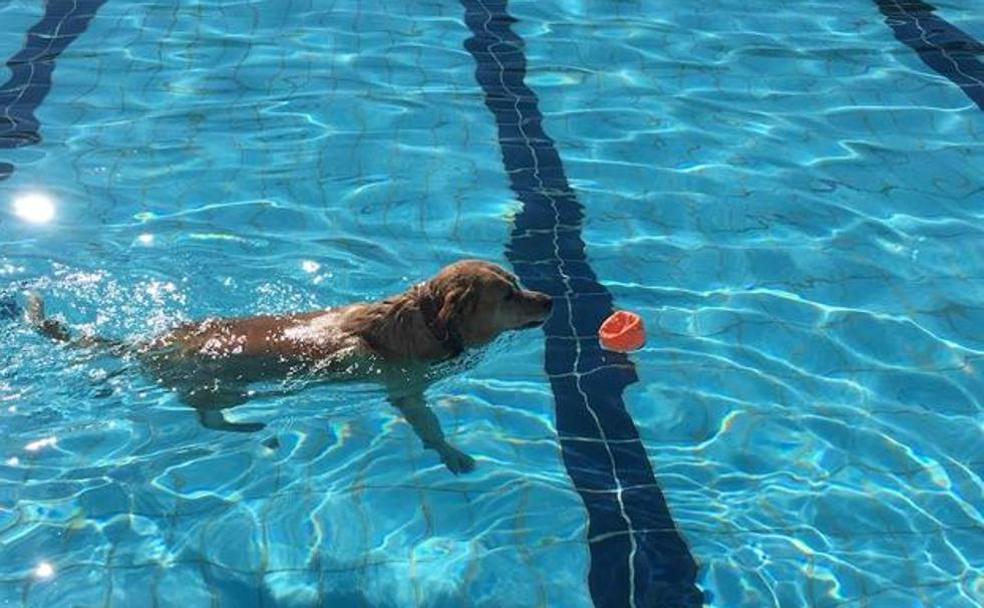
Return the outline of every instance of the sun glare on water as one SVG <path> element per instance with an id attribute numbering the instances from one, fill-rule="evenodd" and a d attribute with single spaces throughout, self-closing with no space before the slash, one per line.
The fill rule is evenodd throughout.
<path id="1" fill-rule="evenodd" d="M 51 198 L 41 193 L 34 192 L 30 193 L 26 193 L 16 197 L 13 201 L 13 210 L 16 215 L 27 222 L 39 224 L 47 223 L 53 219 L 55 215 L 55 205 Z"/>

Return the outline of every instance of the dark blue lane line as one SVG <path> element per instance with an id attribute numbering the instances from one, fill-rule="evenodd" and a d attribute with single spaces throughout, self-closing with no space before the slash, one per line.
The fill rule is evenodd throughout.
<path id="1" fill-rule="evenodd" d="M 875 0 L 876 5 L 885 16 L 885 21 L 892 29 L 896 38 L 916 51 L 922 61 L 928 66 L 960 87 L 964 92 L 980 109 L 984 110 L 984 52 L 984 44 L 933 13 L 938 8 L 918 0 Z"/>
<path id="2" fill-rule="evenodd" d="M 557 426 L 565 467 L 588 512 L 591 565 L 588 582 L 595 607 L 698 607 L 704 602 L 696 583 L 697 566 L 671 517 L 632 418 L 627 411 L 622 396 L 624 388 L 638 379 L 629 357 L 600 349 L 596 330 L 612 310 L 612 295 L 601 285 L 587 261 L 581 229 L 585 213 L 569 185 L 557 150 L 544 129 L 536 95 L 524 82 L 526 70 L 523 42 L 509 27 L 516 20 L 507 13 L 507 0 L 461 0 L 472 36 L 464 44 L 477 63 L 476 77 L 496 122 L 503 161 L 512 187 L 522 204 L 506 253 L 524 284 L 555 296 L 555 312 L 544 328 L 546 335 L 546 369 L 554 392 Z"/>
<path id="3" fill-rule="evenodd" d="M 85 31 L 98 9 L 107 0 L 49 0 L 45 5 L 45 12 L 40 21 L 28 31 L 24 47 L 6 63 L 12 75 L 0 88 L 0 149 L 10 149 L 39 143 L 41 139 L 39 122 L 34 113 L 50 90 L 57 57 L 81 34 Z M 13 174 L 14 166 L 0 161 L 0 181 Z"/>

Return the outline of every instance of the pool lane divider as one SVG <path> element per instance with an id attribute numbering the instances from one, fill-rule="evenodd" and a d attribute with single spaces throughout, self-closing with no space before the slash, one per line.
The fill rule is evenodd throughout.
<path id="1" fill-rule="evenodd" d="M 506 254 L 524 285 L 555 297 L 554 313 L 544 327 L 546 338 L 545 365 L 555 399 L 556 423 L 565 468 L 587 511 L 591 565 L 587 579 L 595 607 L 702 607 L 704 598 L 696 583 L 697 565 L 676 528 L 635 425 L 623 402 L 623 389 L 638 380 L 633 362 L 624 354 L 605 351 L 598 343 L 597 329 L 613 309 L 613 296 L 600 284 L 588 262 L 581 233 L 584 211 L 568 182 L 555 144 L 544 130 L 536 94 L 525 84 L 526 63 L 523 40 L 509 28 L 517 20 L 508 14 L 506 0 L 460 0 L 465 9 L 465 21 L 472 34 L 464 45 L 476 62 L 476 78 L 485 95 L 485 103 L 495 118 L 502 158 L 512 188 L 521 203 Z"/>
<path id="2" fill-rule="evenodd" d="M 56 60 L 65 49 L 86 30 L 91 20 L 105 0 L 47 0 L 42 18 L 28 31 L 24 47 L 5 63 L 11 72 L 11 76 L 0 88 L 0 149 L 8 149 L 37 144 L 41 141 L 40 124 L 35 112 L 51 89 Z M 0 161 L 0 182 L 14 172 L 14 165 Z"/>
<path id="3" fill-rule="evenodd" d="M 980 109 L 984 109 L 984 44 L 935 14 L 936 7 L 918 0 L 875 0 L 876 5 L 885 17 L 885 21 L 899 41 L 912 48 L 926 65 L 958 86 Z"/>

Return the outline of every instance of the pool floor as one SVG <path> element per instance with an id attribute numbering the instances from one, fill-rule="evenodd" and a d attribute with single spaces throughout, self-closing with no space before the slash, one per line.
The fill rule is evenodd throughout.
<path id="1" fill-rule="evenodd" d="M 555 296 L 555 314 L 544 328 L 508 335 L 427 392 L 448 437 L 479 462 L 474 474 L 452 476 L 375 390 L 360 386 L 312 386 L 288 396 L 267 394 L 229 412 L 230 419 L 267 423 L 259 434 L 218 433 L 200 427 L 192 410 L 127 362 L 54 346 L 14 318 L 0 321 L 0 606 L 637 606 L 969 608 L 984 605 L 984 417 L 984 223 L 984 119 L 977 95 L 984 20 L 972 4 L 813 1 L 670 3 L 469 0 L 456 3 L 353 1 L 222 2 L 12 1 L 0 4 L 0 56 L 9 60 L 0 93 L 0 310 L 12 314 L 27 287 L 43 292 L 50 312 L 78 329 L 119 338 L 148 337 L 183 320 L 316 309 L 396 294 L 461 257 L 483 258 L 512 268 L 528 286 Z M 601 350 L 593 331 L 612 308 L 638 312 L 648 327 L 647 345 L 626 357 Z"/>

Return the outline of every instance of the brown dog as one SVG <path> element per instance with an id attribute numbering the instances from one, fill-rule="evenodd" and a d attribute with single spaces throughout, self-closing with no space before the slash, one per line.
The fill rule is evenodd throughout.
<path id="1" fill-rule="evenodd" d="M 135 356 L 163 385 L 176 391 L 182 400 L 197 409 L 202 424 L 211 429 L 234 431 L 257 431 L 265 425 L 228 422 L 220 411 L 247 401 L 249 383 L 302 376 L 333 381 L 356 379 L 383 383 L 391 401 L 403 414 L 427 448 L 437 451 L 445 465 L 455 474 L 474 469 L 474 460 L 446 442 L 438 420 L 424 400 L 430 365 L 454 358 L 466 349 L 487 344 L 506 331 L 541 325 L 553 307 L 548 295 L 521 289 L 516 278 L 496 264 L 468 259 L 448 266 L 433 278 L 383 302 L 357 304 L 335 309 L 286 315 L 207 320 L 186 324 L 148 341 L 127 344 L 99 338 L 82 338 L 72 342 L 68 329 L 59 322 L 45 317 L 43 302 L 35 293 L 28 296 L 27 319 L 41 332 L 54 339 L 89 347 L 105 347 L 115 354 Z"/>

